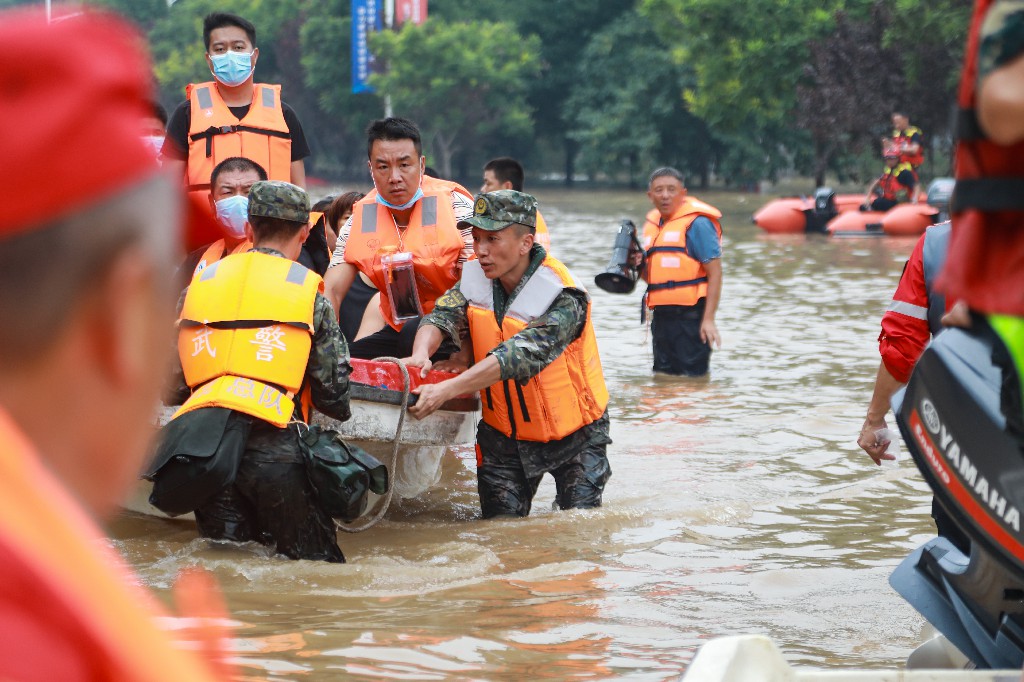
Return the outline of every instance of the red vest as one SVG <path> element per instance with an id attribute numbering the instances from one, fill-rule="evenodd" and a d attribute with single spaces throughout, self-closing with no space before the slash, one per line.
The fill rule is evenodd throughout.
<path id="1" fill-rule="evenodd" d="M 964 299 L 970 307 L 982 312 L 1024 315 L 1024 235 L 1021 231 L 1024 220 L 1024 141 L 1007 147 L 990 141 L 979 127 L 976 114 L 978 53 L 982 23 L 994 0 L 976 0 L 968 38 L 958 100 L 960 108 L 955 156 L 956 184 L 951 203 L 953 231 L 947 264 L 939 285 L 951 296 Z"/>
<path id="2" fill-rule="evenodd" d="M 912 188 L 908 188 L 899 182 L 898 178 L 903 171 L 910 171 L 915 177 L 915 187 L 917 178 L 910 163 L 903 162 L 892 168 L 886 168 L 879 182 L 879 189 L 883 198 L 893 200 L 899 200 L 900 191 L 906 194 L 906 201 L 912 201 L 917 197 L 911 197 Z"/>

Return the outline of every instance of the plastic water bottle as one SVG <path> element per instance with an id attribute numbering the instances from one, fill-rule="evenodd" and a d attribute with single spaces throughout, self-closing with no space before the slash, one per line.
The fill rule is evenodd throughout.
<path id="1" fill-rule="evenodd" d="M 881 466 L 888 468 L 893 468 L 898 467 L 901 458 L 901 454 L 899 445 L 901 437 L 899 431 L 889 428 L 875 430 L 876 443 L 888 440 L 889 444 L 885 451 L 885 454 L 894 456 L 893 460 L 885 459 L 881 459 Z"/>

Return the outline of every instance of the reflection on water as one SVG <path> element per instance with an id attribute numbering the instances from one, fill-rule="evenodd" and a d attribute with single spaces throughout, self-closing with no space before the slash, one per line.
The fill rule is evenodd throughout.
<path id="1" fill-rule="evenodd" d="M 699 195 L 724 211 L 724 294 L 718 321 L 725 346 L 713 355 L 711 378 L 687 379 L 651 375 L 650 337 L 639 319 L 641 291 L 615 296 L 593 288 L 595 325 L 612 398 L 612 476 L 602 510 L 553 512 L 554 485 L 546 479 L 529 519 L 479 521 L 472 449 L 446 454 L 439 485 L 418 498 L 401 501 L 384 522 L 365 534 L 340 537 L 349 564 L 341 566 L 276 559 L 257 546 L 215 545 L 198 539 L 188 523 L 125 516 L 114 525 L 118 546 L 161 595 L 180 568 L 199 564 L 215 571 L 238 622 L 236 647 L 247 679 L 310 680 L 346 677 L 372 679 L 675 679 L 703 641 L 714 636 L 758 632 L 772 636 L 795 664 L 896 667 L 918 640 L 922 621 L 886 584 L 893 565 L 931 534 L 927 489 L 909 461 L 894 470 L 878 470 L 854 444 L 876 371 L 878 325 L 914 239 L 763 236 L 748 220 L 760 197 L 708 193 Z M 639 223 L 648 207 L 643 193 L 540 191 L 556 254 L 587 283 L 605 267 L 621 217 Z"/>

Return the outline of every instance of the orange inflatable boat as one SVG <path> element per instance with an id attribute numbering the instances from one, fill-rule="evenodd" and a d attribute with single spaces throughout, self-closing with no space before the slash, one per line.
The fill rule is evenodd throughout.
<path id="1" fill-rule="evenodd" d="M 864 199 L 864 194 L 837 194 L 828 187 L 819 188 L 813 197 L 793 197 L 776 199 L 763 206 L 752 217 L 754 223 L 767 232 L 775 234 L 794 233 L 826 233 L 836 236 L 872 236 L 877 235 L 904 236 L 919 235 L 929 226 L 948 218 L 948 207 L 953 185 L 952 178 L 940 178 L 932 182 L 927 193 L 928 203 L 900 204 L 887 212 L 859 211 Z"/>

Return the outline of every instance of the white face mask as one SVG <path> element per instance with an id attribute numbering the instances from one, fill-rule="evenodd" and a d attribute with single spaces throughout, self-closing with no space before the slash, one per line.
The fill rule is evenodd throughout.
<path id="1" fill-rule="evenodd" d="M 216 214 L 219 222 L 226 227 L 232 236 L 239 239 L 245 237 L 245 227 L 248 221 L 248 196 L 235 195 L 215 202 Z"/>
<path id="2" fill-rule="evenodd" d="M 142 138 L 145 143 L 150 147 L 154 156 L 159 157 L 165 138 L 163 135 L 150 135 Z"/>

